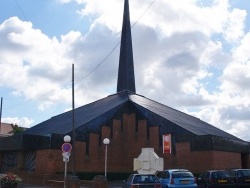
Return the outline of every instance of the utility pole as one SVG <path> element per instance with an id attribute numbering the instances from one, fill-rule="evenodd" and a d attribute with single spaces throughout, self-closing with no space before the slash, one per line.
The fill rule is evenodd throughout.
<path id="1" fill-rule="evenodd" d="M 2 116 L 2 109 L 3 97 L 1 97 L 1 101 L 0 112 L 0 134 L 1 132 L 1 128 L 2 118 L 1 120 Z"/>
<path id="2" fill-rule="evenodd" d="M 76 151 L 75 144 L 75 114 L 74 109 L 75 111 L 74 96 L 74 64 L 72 64 L 72 137 L 73 153 L 73 176 L 76 176 L 75 169 L 75 152 L 76 154 L 75 149 Z"/>

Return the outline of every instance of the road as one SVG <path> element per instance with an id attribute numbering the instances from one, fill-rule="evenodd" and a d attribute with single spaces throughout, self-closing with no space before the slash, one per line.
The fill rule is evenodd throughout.
<path id="1" fill-rule="evenodd" d="M 53 188 L 49 186 L 33 185 L 29 184 L 19 183 L 17 187 L 18 188 Z M 122 184 L 124 184 L 120 181 L 116 181 L 114 182 L 109 182 L 108 188 L 122 188 Z M 80 188 L 91 188 L 91 186 L 80 186 Z"/>

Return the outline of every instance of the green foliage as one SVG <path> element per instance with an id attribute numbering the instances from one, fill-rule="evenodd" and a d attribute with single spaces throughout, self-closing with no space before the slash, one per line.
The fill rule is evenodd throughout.
<path id="1" fill-rule="evenodd" d="M 14 135 L 19 134 L 24 131 L 24 128 L 22 127 L 20 127 L 16 124 L 11 124 L 13 131 L 12 131 Z"/>

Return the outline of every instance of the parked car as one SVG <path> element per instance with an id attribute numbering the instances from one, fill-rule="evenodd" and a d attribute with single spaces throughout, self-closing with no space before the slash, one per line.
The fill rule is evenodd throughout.
<path id="1" fill-rule="evenodd" d="M 197 182 L 198 188 L 221 188 L 219 187 L 228 188 L 234 188 L 235 186 L 234 182 L 234 178 L 232 177 L 228 171 L 224 170 L 211 170 L 204 172 L 199 175 L 197 179 Z"/>
<path id="2" fill-rule="evenodd" d="M 247 187 L 249 188 L 250 186 L 250 169 L 230 169 L 229 172 L 234 178 L 235 184 L 236 186 L 234 187 L 238 188 L 245 187 L 245 188 Z"/>
<path id="3" fill-rule="evenodd" d="M 157 176 L 161 182 L 162 188 L 197 188 L 196 179 L 192 173 L 189 170 L 185 169 L 167 169 L 157 174 Z"/>
<path id="4" fill-rule="evenodd" d="M 156 175 L 152 174 L 131 174 L 124 183 L 124 188 L 140 188 L 144 187 L 149 188 L 162 188 L 162 187 L 159 180 Z"/>

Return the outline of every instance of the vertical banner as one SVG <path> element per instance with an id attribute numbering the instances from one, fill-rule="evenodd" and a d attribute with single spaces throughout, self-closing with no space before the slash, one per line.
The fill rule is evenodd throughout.
<path id="1" fill-rule="evenodd" d="M 163 139 L 163 154 L 166 153 L 171 153 L 171 134 L 164 134 L 163 137 L 162 141 Z"/>

